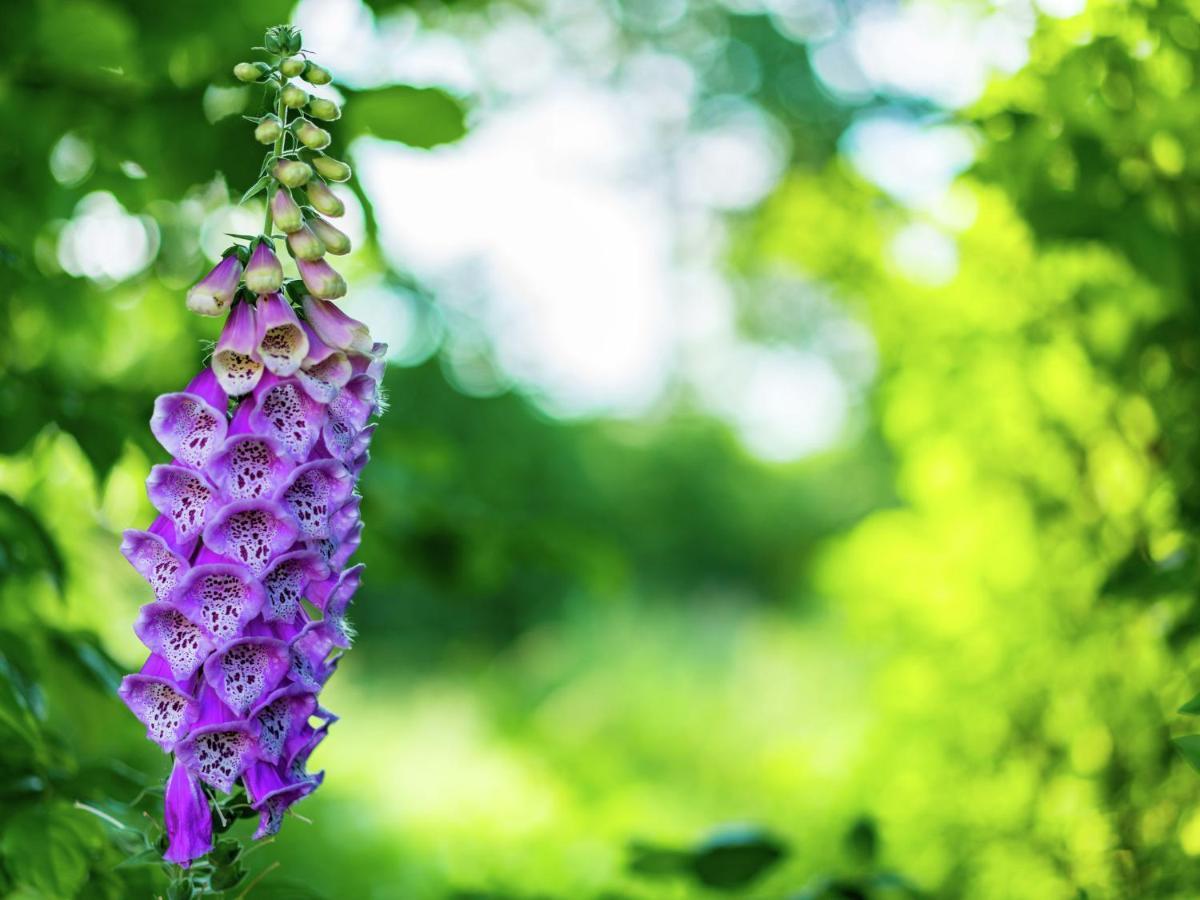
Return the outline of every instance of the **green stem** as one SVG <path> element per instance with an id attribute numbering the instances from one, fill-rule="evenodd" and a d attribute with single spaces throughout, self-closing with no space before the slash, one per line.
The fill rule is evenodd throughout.
<path id="1" fill-rule="evenodd" d="M 287 129 L 288 108 L 283 104 L 282 90 L 285 83 L 281 82 L 277 102 L 277 115 L 281 123 L 281 132 L 274 145 L 273 153 L 277 158 L 282 152 Z M 266 193 L 266 209 L 263 233 L 269 236 L 272 232 L 271 202 L 279 186 L 272 181 L 271 186 Z"/>

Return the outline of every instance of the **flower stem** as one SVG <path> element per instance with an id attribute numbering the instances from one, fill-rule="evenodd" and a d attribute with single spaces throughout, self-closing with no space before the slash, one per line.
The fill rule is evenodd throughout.
<path id="1" fill-rule="evenodd" d="M 274 143 L 273 152 L 274 156 L 278 158 L 282 151 L 287 131 L 287 125 L 288 109 L 283 102 L 282 81 L 276 103 L 276 113 L 282 125 L 280 134 Z M 272 219 L 271 202 L 279 186 L 273 182 L 266 194 L 266 210 L 263 231 L 265 235 L 270 236 L 272 229 Z"/>

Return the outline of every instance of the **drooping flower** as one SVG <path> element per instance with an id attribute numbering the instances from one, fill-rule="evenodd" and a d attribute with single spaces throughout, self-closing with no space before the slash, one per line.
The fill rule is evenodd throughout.
<path id="1" fill-rule="evenodd" d="M 119 694 L 154 743 L 175 758 L 165 793 L 166 859 L 186 867 L 213 848 L 213 830 L 208 789 L 222 794 L 242 789 L 259 817 L 256 839 L 277 833 L 289 808 L 316 790 L 325 774 L 307 772 L 308 759 L 337 717 L 320 706 L 319 694 L 354 635 L 347 613 L 361 580 L 361 566 L 348 567 L 361 539 L 360 499 L 355 491 L 378 415 L 383 346 L 373 342 L 367 328 L 327 301 L 346 290 L 342 277 L 302 245 L 329 242 L 330 253 L 349 252 L 346 236 L 307 210 L 312 229 L 287 190 L 275 187 L 269 201 L 270 217 L 279 228 L 300 236 L 290 244 L 303 280 L 283 285 L 282 269 L 267 234 L 231 251 L 188 295 L 188 307 L 208 316 L 229 312 L 211 361 L 181 392 L 162 394 L 155 403 L 150 425 L 165 454 L 146 479 L 149 498 L 159 514 L 146 530 L 125 532 L 120 550 L 150 586 L 133 630 L 150 653 L 140 671 L 123 679 Z M 242 73 L 253 79 L 295 76 L 298 40 L 274 68 L 259 63 Z M 308 164 L 283 158 L 270 169 L 280 185 L 300 186 L 312 176 Z M 325 215 L 341 215 L 342 204 L 322 180 L 310 184 L 309 199 Z M 308 105 L 336 118 L 337 107 L 313 100 Z M 303 297 L 300 311 L 293 308 L 287 295 Z M 308 65 L 302 70 L 319 79 L 323 70 Z"/>
<path id="2" fill-rule="evenodd" d="M 281 265 L 267 240 L 260 240 L 252 252 L 244 273 L 246 288 L 255 294 L 267 294 L 277 292 L 282 286 L 283 274 Z"/>
<path id="3" fill-rule="evenodd" d="M 199 282 L 189 290 L 186 303 L 188 309 L 200 315 L 215 316 L 222 314 L 232 302 L 242 274 L 242 265 L 236 253 L 231 253 L 226 256 Z"/>
<path id="4" fill-rule="evenodd" d="M 288 234 L 287 239 L 288 246 L 295 259 L 307 261 L 316 261 L 321 259 L 325 252 L 325 245 L 312 229 L 306 225 L 302 226 Z"/>
<path id="5" fill-rule="evenodd" d="M 347 286 L 343 277 L 323 259 L 312 261 L 297 259 L 296 264 L 305 286 L 312 295 L 319 298 L 329 300 L 340 298 L 346 293 Z"/>
<path id="6" fill-rule="evenodd" d="M 330 223 L 317 215 L 308 220 L 306 224 L 322 241 L 327 252 L 336 255 L 345 255 L 352 249 L 350 238 Z"/>
<path id="7" fill-rule="evenodd" d="M 316 179 L 308 182 L 306 189 L 307 196 L 312 206 L 322 214 L 333 217 L 339 217 L 343 215 L 345 210 L 343 203 L 324 182 Z"/>

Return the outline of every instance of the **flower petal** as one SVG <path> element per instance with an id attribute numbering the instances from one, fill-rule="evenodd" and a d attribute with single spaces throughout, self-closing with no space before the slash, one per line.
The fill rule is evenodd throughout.
<path id="1" fill-rule="evenodd" d="M 294 467 L 274 438 L 253 434 L 238 434 L 228 438 L 206 467 L 206 474 L 228 500 L 245 500 L 271 496 L 278 490 Z"/>
<path id="2" fill-rule="evenodd" d="M 273 764 L 278 763 L 288 740 L 316 709 L 316 696 L 301 685 L 291 683 L 275 691 L 258 703 L 251 712 L 252 719 L 258 727 L 259 758 Z"/>
<path id="3" fill-rule="evenodd" d="M 235 783 L 256 755 L 255 741 L 249 725 L 243 722 L 234 722 L 193 729 L 192 733 L 176 746 L 176 757 L 206 784 L 228 794 Z"/>
<path id="4" fill-rule="evenodd" d="M 214 646 L 205 633 L 171 604 L 164 602 L 156 602 L 142 607 L 133 630 L 148 648 L 167 662 L 175 679 L 181 681 L 190 677 L 213 650 Z"/>
<path id="5" fill-rule="evenodd" d="M 138 719 L 147 727 L 147 737 L 156 743 L 165 751 L 169 751 L 198 716 L 199 708 L 195 700 L 184 693 L 169 679 L 145 675 L 130 675 L 123 678 L 118 694 Z"/>
<path id="6" fill-rule="evenodd" d="M 273 690 L 289 670 L 290 662 L 287 645 L 278 639 L 263 637 L 250 637 L 233 641 L 222 650 L 209 657 L 204 666 L 204 678 L 227 706 L 239 715 L 245 715 L 249 709 Z"/>
<path id="7" fill-rule="evenodd" d="M 227 423 L 224 413 L 196 394 L 184 392 L 162 395 L 157 398 L 150 424 L 153 433 L 163 447 L 175 458 L 193 468 L 202 468 L 226 437 Z"/>
<path id="8" fill-rule="evenodd" d="M 177 539 L 181 542 L 187 541 L 201 534 L 216 500 L 216 491 L 199 473 L 181 466 L 171 465 L 157 465 L 152 468 L 147 481 L 147 491 L 150 500 L 157 510 L 173 522 Z"/>
<path id="9" fill-rule="evenodd" d="M 212 816 L 207 798 L 195 776 L 178 758 L 174 764 L 166 788 L 164 803 L 164 817 L 169 843 L 164 859 L 186 868 L 192 861 L 209 853 L 213 848 L 212 827 Z"/>
<path id="10" fill-rule="evenodd" d="M 256 393 L 256 405 L 250 416 L 250 422 L 257 431 L 273 437 L 296 461 L 304 461 L 319 437 L 324 416 L 324 409 L 303 390 L 295 379 L 282 380 L 265 378 Z"/>
<path id="11" fill-rule="evenodd" d="M 148 531 L 127 530 L 123 534 L 121 551 L 133 567 L 151 586 L 157 600 L 167 600 L 175 586 L 189 567 L 187 561 L 169 545 L 163 537 Z"/>
<path id="12" fill-rule="evenodd" d="M 298 529 L 294 519 L 281 505 L 273 501 L 259 499 L 232 503 L 220 510 L 204 532 L 204 542 L 208 548 L 246 566 L 256 576 L 261 575 L 269 566 L 273 558 L 286 550 L 296 540 Z"/>
<path id="13" fill-rule="evenodd" d="M 231 640 L 239 635 L 247 622 L 260 612 L 265 598 L 264 590 L 244 566 L 226 563 L 197 565 L 189 571 L 179 585 L 173 599 L 178 609 L 192 621 L 199 625 L 219 644 Z"/>
<path id="14" fill-rule="evenodd" d="M 312 551 L 302 550 L 280 556 L 264 574 L 261 580 L 267 597 L 262 612 L 265 621 L 294 622 L 300 610 L 300 601 L 306 592 L 310 581 L 327 579 L 329 572 L 328 567 L 318 554 Z"/>
<path id="15" fill-rule="evenodd" d="M 300 527 L 300 537 L 305 540 L 331 537 L 330 521 L 332 513 L 344 506 L 353 489 L 353 480 L 347 468 L 336 460 L 326 459 L 307 463 L 297 468 L 280 489 L 277 498 L 294 516 Z"/>
<path id="16" fill-rule="evenodd" d="M 258 309 L 261 335 L 257 348 L 258 354 L 269 371 L 281 377 L 290 375 L 298 371 L 309 350 L 308 338 L 290 304 L 280 294 L 276 293 L 260 298 Z"/>

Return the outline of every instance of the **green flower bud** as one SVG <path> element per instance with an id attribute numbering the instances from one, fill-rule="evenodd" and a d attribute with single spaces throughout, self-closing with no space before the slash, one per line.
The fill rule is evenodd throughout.
<path id="1" fill-rule="evenodd" d="M 273 220 L 276 226 L 284 232 L 289 233 L 300 229 L 304 224 L 303 217 L 300 209 L 286 188 L 279 188 L 271 199 L 270 207 Z"/>
<path id="2" fill-rule="evenodd" d="M 281 98 L 284 105 L 289 108 L 297 109 L 305 105 L 309 100 L 308 94 L 302 89 L 294 85 L 288 84 L 282 89 Z"/>
<path id="3" fill-rule="evenodd" d="M 272 28 L 266 32 L 264 39 L 264 46 L 267 51 L 274 54 L 279 54 L 285 51 L 286 38 L 281 39 L 278 28 Z"/>
<path id="4" fill-rule="evenodd" d="M 342 111 L 336 104 L 329 100 L 321 98 L 312 98 L 308 104 L 308 110 L 310 114 L 316 118 L 327 121 L 333 121 L 339 119 Z"/>
<path id="5" fill-rule="evenodd" d="M 334 255 L 344 255 L 350 252 L 351 248 L 350 238 L 330 223 L 318 216 L 309 219 L 306 223 L 311 230 L 323 243 L 327 252 Z"/>
<path id="6" fill-rule="evenodd" d="M 280 70 L 283 75 L 287 77 L 295 77 L 300 75 L 304 72 L 306 64 L 304 60 L 297 58 L 284 59 L 280 64 Z"/>
<path id="7" fill-rule="evenodd" d="M 278 118 L 273 115 L 269 115 L 259 122 L 255 129 L 254 134 L 256 140 L 263 144 L 272 144 L 279 138 L 282 133 L 282 124 Z"/>
<path id="8" fill-rule="evenodd" d="M 234 66 L 233 72 L 234 76 L 240 81 L 247 83 L 252 83 L 258 81 L 263 74 L 256 63 L 245 62 L 241 62 Z"/>
<path id="9" fill-rule="evenodd" d="M 297 120 L 294 130 L 297 139 L 306 147 L 313 150 L 319 150 L 329 145 L 331 138 L 329 133 L 306 119 Z"/>
<path id="10" fill-rule="evenodd" d="M 292 255 L 297 259 L 308 261 L 314 261 L 319 259 L 324 255 L 325 246 L 319 237 L 307 226 L 302 226 L 301 228 L 288 234 L 287 243 Z"/>
<path id="11" fill-rule="evenodd" d="M 320 175 L 329 181 L 338 182 L 347 181 L 351 176 L 351 168 L 346 164 L 331 157 L 323 156 L 317 156 L 312 161 L 312 165 Z"/>
<path id="12" fill-rule="evenodd" d="M 272 169 L 272 175 L 280 183 L 289 188 L 299 187 L 306 184 L 312 176 L 312 170 L 310 166 L 297 160 L 282 159 L 277 161 Z"/>
<path id="13" fill-rule="evenodd" d="M 344 211 L 344 206 L 341 200 L 337 198 L 325 183 L 319 180 L 314 180 L 309 182 L 306 189 L 308 198 L 314 208 L 325 215 L 336 217 L 343 215 Z"/>
<path id="14" fill-rule="evenodd" d="M 330 83 L 332 79 L 330 72 L 322 67 L 310 61 L 305 66 L 302 77 L 311 84 L 316 85 L 322 85 Z"/>
<path id="15" fill-rule="evenodd" d="M 287 52 L 290 54 L 294 54 L 300 51 L 302 44 L 302 34 L 297 30 L 293 30 L 287 42 Z"/>

